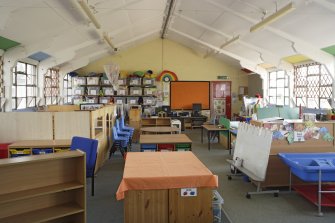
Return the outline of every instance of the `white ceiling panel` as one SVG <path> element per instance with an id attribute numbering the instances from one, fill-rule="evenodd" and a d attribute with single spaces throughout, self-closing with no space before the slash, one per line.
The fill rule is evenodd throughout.
<path id="1" fill-rule="evenodd" d="M 335 19 L 335 0 L 292 0 L 296 9 L 260 30 L 250 33 L 250 27 L 264 19 L 291 2 L 290 0 L 175 0 L 166 30 L 166 37 L 190 48 L 200 54 L 217 57 L 229 63 L 236 65 L 242 60 L 250 64 L 256 64 L 260 62 L 260 54 L 263 55 L 264 62 L 276 62 L 281 58 L 299 53 L 307 56 L 321 63 L 335 63 L 333 56 L 320 50 L 320 48 L 335 45 L 335 30 L 333 26 Z M 121 50 L 136 46 L 152 39 L 159 37 L 165 22 L 171 0 L 27 0 L 0 0 L 0 36 L 14 40 L 22 44 L 24 50 L 12 50 L 12 55 L 22 55 L 43 50 L 52 56 L 66 55 L 69 61 L 74 54 L 76 59 L 76 66 L 83 64 L 90 60 L 88 54 L 93 54 L 97 57 L 105 54 L 111 48 L 102 37 L 104 32 L 110 36 L 112 43 Z M 81 1 L 88 6 L 91 13 L 101 25 L 100 29 L 95 26 L 77 1 Z M 240 40 L 220 50 L 219 47 L 228 40 L 240 34 Z M 59 60 L 69 68 L 70 63 Z M 224 52 L 226 54 L 214 54 L 218 51 Z M 81 62 L 79 56 L 85 57 Z M 100 53 L 94 53 L 95 48 Z"/>

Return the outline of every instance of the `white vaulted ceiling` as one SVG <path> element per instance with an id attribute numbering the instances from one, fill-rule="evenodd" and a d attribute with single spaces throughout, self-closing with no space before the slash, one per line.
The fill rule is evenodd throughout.
<path id="1" fill-rule="evenodd" d="M 257 70 L 263 64 L 269 64 L 275 67 L 291 67 L 290 61 L 283 59 L 293 55 L 300 55 L 325 64 L 334 64 L 335 40 L 335 0 L 280 0 L 272 1 L 264 0 L 0 0 L 0 36 L 20 43 L 20 45 L 6 50 L 18 57 L 27 57 L 40 51 L 51 56 L 40 63 L 50 66 L 57 66 L 67 71 L 75 70 L 92 61 L 110 54 L 114 54 L 156 38 L 161 38 L 164 27 L 167 22 L 164 38 L 170 39 L 206 55 L 215 56 L 234 66 Z M 275 13 L 292 2 L 294 10 L 261 29 L 254 32 L 249 32 L 252 26 Z M 100 25 L 100 29 L 95 26 L 79 4 L 80 1 L 87 6 Z M 222 48 L 223 44 L 236 37 L 240 38 Z M 111 39 L 112 47 L 105 41 L 104 35 Z"/>

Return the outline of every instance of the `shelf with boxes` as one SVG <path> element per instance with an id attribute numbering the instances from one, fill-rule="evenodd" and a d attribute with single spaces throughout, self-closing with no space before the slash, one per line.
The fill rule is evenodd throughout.
<path id="1" fill-rule="evenodd" d="M 73 98 L 73 102 L 74 104 L 78 104 L 82 102 L 93 103 L 99 103 L 106 104 L 110 102 L 111 101 L 111 97 L 114 96 L 114 90 L 109 80 L 105 77 L 92 76 L 92 77 L 79 76 L 74 78 L 74 84 L 73 93 L 74 97 Z"/>
<path id="2" fill-rule="evenodd" d="M 116 104 L 120 104 L 139 105 L 139 104 L 147 106 L 152 106 L 156 104 L 156 93 L 157 89 L 155 83 L 155 79 L 151 78 L 129 77 L 120 79 L 118 83 L 119 85 L 117 92 L 115 96 L 114 101 Z M 140 99 L 140 96 L 143 100 L 143 101 L 138 99 Z"/>
<path id="3" fill-rule="evenodd" d="M 24 156 L 37 155 L 55 153 L 66 151 L 70 150 L 71 141 L 69 140 L 21 140 L 23 141 L 18 141 L 13 143 L 8 146 L 8 157 L 19 157 Z"/>

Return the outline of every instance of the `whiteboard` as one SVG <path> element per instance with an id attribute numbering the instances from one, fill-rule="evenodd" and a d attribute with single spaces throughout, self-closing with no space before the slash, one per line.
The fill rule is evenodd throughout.
<path id="1" fill-rule="evenodd" d="M 233 159 L 236 160 L 237 157 L 243 160 L 242 167 L 250 172 L 259 178 L 263 180 L 265 179 L 268 162 L 269 158 L 272 139 L 272 132 L 269 130 L 264 128 L 258 127 L 245 123 L 240 123 L 238 129 Z"/>

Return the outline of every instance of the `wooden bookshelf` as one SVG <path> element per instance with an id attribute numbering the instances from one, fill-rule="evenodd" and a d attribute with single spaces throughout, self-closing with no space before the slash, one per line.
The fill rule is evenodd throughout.
<path id="1" fill-rule="evenodd" d="M 86 178 L 85 153 L 78 151 L 69 151 L 62 153 L 58 153 L 36 156 L 29 156 L 12 159 L 6 159 L 0 160 L 0 174 L 2 177 L 0 195 L 0 222 L 22 223 L 29 222 L 77 222 L 79 223 L 86 222 Z"/>
<path id="2" fill-rule="evenodd" d="M 171 126 L 171 118 L 142 118 L 141 123 L 142 127 L 146 127 L 159 126 Z"/>

